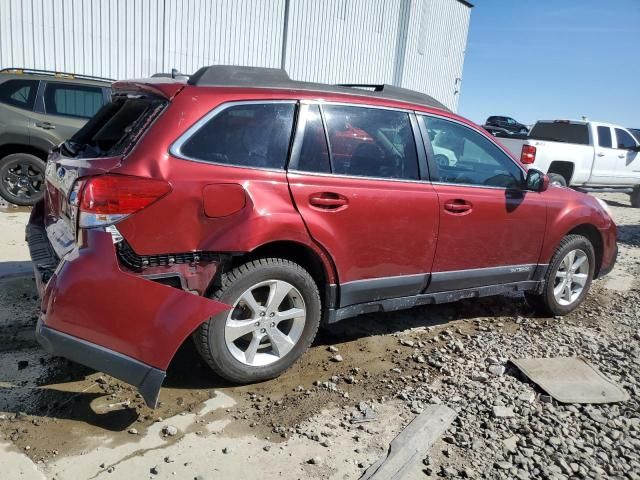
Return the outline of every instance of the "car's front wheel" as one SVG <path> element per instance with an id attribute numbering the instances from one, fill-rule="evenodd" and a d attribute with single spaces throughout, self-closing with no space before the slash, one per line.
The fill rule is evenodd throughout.
<path id="1" fill-rule="evenodd" d="M 592 244 L 586 237 L 579 235 L 568 235 L 560 243 L 549 265 L 545 278 L 544 289 L 541 294 L 526 293 L 527 300 L 538 312 L 551 316 L 568 314 L 579 306 L 586 296 L 591 284 L 595 270 L 595 254 Z"/>
<path id="2" fill-rule="evenodd" d="M 230 305 L 232 309 L 211 318 L 197 329 L 193 336 L 198 351 L 210 367 L 223 378 L 238 383 L 248 383 L 270 379 L 279 375 L 293 364 L 313 342 L 319 326 L 321 314 L 321 302 L 317 285 L 309 273 L 300 266 L 288 260 L 276 258 L 263 258 L 246 263 L 223 275 L 221 287 L 213 293 L 212 298 Z"/>
<path id="3" fill-rule="evenodd" d="M 14 153 L 6 156 L 0 160 L 0 196 L 10 203 L 22 206 L 33 206 L 44 196 L 45 162 L 36 156 L 25 153 Z"/>

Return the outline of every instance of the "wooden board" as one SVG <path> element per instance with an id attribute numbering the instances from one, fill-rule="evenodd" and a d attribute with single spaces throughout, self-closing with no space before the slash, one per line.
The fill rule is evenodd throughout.
<path id="1" fill-rule="evenodd" d="M 402 479 L 412 465 L 420 461 L 434 442 L 446 431 L 457 415 L 451 408 L 443 405 L 429 405 L 426 409 L 411 421 L 404 430 L 399 433 L 390 444 L 387 455 L 367 469 L 360 480 L 395 480 Z"/>

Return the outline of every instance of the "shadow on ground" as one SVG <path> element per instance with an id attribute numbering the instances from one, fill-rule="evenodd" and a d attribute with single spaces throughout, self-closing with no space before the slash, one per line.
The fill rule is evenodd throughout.
<path id="1" fill-rule="evenodd" d="M 640 225 L 618 225 L 618 242 L 627 245 L 636 247 L 640 246 Z"/>

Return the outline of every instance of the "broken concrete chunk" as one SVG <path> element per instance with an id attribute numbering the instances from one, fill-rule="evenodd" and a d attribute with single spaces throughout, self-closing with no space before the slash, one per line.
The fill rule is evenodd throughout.
<path id="1" fill-rule="evenodd" d="M 482 373 L 475 373 L 477 374 L 473 374 L 471 378 L 472 378 L 473 381 L 481 382 L 485 382 L 488 380 L 488 376 L 486 374 Z"/>
<path id="2" fill-rule="evenodd" d="M 501 365 L 490 365 L 488 369 L 488 371 L 492 374 L 498 376 L 503 376 L 506 370 L 505 366 Z"/>
<path id="3" fill-rule="evenodd" d="M 493 406 L 493 413 L 494 417 L 499 418 L 510 418 L 515 416 L 515 414 L 512 406 L 499 406 L 495 405 L 497 406 Z"/>

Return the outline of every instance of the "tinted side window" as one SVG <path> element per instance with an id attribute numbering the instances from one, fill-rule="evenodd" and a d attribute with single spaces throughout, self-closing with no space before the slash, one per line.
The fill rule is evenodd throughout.
<path id="1" fill-rule="evenodd" d="M 34 105 L 38 84 L 38 80 L 24 80 L 17 79 L 13 80 L 9 80 L 0 84 L 0 102 L 21 108 L 31 110 Z"/>
<path id="2" fill-rule="evenodd" d="M 389 110 L 349 106 L 339 106 L 332 105 L 323 107 L 327 125 L 333 172 L 337 174 L 383 178 L 406 179 L 418 179 L 418 167 L 417 154 L 409 117 L 407 113 Z"/>
<path id="3" fill-rule="evenodd" d="M 302 171 L 312 172 L 329 173 L 331 172 L 330 162 L 325 133 L 320 112 L 318 105 L 308 105 L 305 115 L 305 124 L 304 135 L 302 141 L 297 168 Z"/>
<path id="4" fill-rule="evenodd" d="M 599 126 L 597 127 L 598 141 L 598 146 L 606 148 L 612 148 L 612 141 L 611 130 L 609 127 Z"/>
<path id="5" fill-rule="evenodd" d="M 631 135 L 625 131 L 617 128 L 615 130 L 617 142 L 617 149 L 627 149 L 635 147 L 636 143 Z"/>
<path id="6" fill-rule="evenodd" d="M 182 145 L 180 153 L 192 159 L 232 165 L 283 169 L 287 158 L 295 107 L 294 103 L 266 103 L 264 104 L 245 104 L 230 106 L 217 114 L 207 122 Z"/>
<path id="7" fill-rule="evenodd" d="M 424 120 L 432 147 L 436 170 L 431 168 L 432 180 L 447 183 L 513 188 L 521 187 L 524 177 L 522 170 L 503 152 L 494 144 L 482 135 L 469 128 L 454 122 L 425 116 Z"/>
<path id="8" fill-rule="evenodd" d="M 46 113 L 59 115 L 86 118 L 90 118 L 101 108 L 104 103 L 104 99 L 102 89 L 98 87 L 94 87 L 57 83 L 48 83 L 45 90 L 44 97 Z"/>

